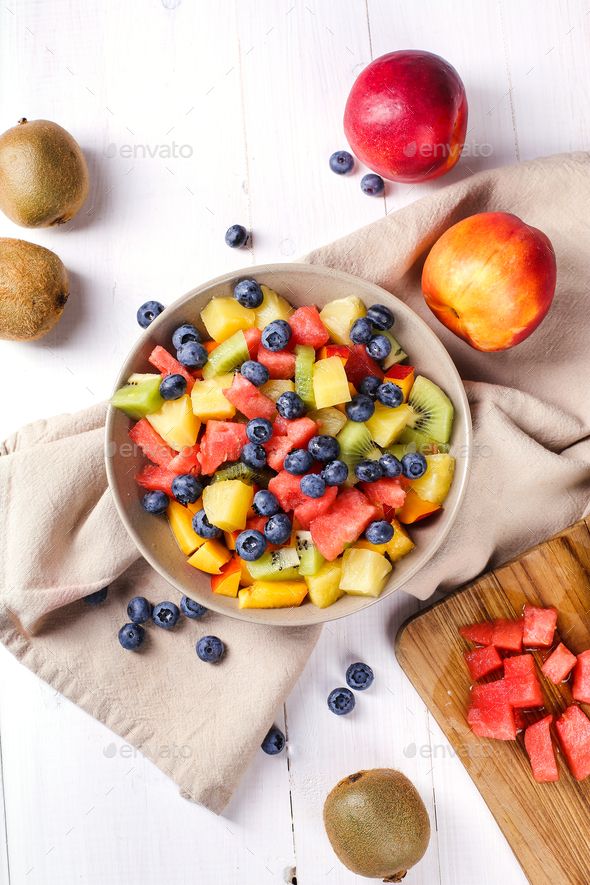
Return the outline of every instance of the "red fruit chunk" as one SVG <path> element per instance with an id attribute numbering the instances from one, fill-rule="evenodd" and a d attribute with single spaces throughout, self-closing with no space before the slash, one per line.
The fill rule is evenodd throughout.
<path id="1" fill-rule="evenodd" d="M 311 521 L 327 512 L 334 502 L 337 496 L 338 488 L 333 487 L 327 487 L 323 495 L 319 499 L 307 498 L 307 500 L 297 506 L 294 511 L 294 516 L 302 529 L 309 529 Z"/>
<path id="2" fill-rule="evenodd" d="M 576 663 L 576 658 L 563 643 L 560 643 L 543 664 L 541 669 L 546 678 L 553 683 L 557 685 L 566 680 Z"/>
<path id="3" fill-rule="evenodd" d="M 295 354 L 287 351 L 273 352 L 267 350 L 261 346 L 258 350 L 256 360 L 267 368 L 271 379 L 282 379 L 287 380 L 293 378 L 295 373 Z"/>
<path id="4" fill-rule="evenodd" d="M 516 724 L 513 710 L 508 700 L 508 691 L 504 678 L 490 683 L 472 686 L 471 695 L 471 706 L 469 710 L 467 719 L 474 733 L 481 737 L 485 737 L 503 740 L 516 740 Z"/>
<path id="5" fill-rule="evenodd" d="M 258 388 L 239 373 L 235 373 L 230 389 L 223 390 L 225 396 L 243 415 L 249 419 L 260 417 L 272 420 L 276 415 L 275 403 L 268 397 L 261 393 Z"/>
<path id="6" fill-rule="evenodd" d="M 236 422 L 226 421 L 208 420 L 205 432 L 201 440 L 200 451 L 198 456 L 203 474 L 211 474 L 222 464 L 228 461 L 235 461 L 239 459 L 242 450 L 247 441 L 245 425 Z"/>
<path id="7" fill-rule="evenodd" d="M 541 707 L 544 703 L 541 687 L 537 676 L 534 658 L 530 653 L 506 658 L 504 662 L 505 681 L 508 689 L 509 702 L 513 707 L 524 708 Z"/>
<path id="8" fill-rule="evenodd" d="M 352 345 L 350 355 L 345 365 L 345 370 L 348 380 L 358 389 L 363 378 L 370 374 L 376 376 L 380 379 L 383 379 L 384 373 L 378 363 L 370 357 L 366 350 L 365 345 Z"/>
<path id="9" fill-rule="evenodd" d="M 278 416 L 274 422 L 273 427 L 274 434 L 287 435 L 293 444 L 293 448 L 305 448 L 311 439 L 317 432 L 318 426 L 316 422 L 307 417 L 291 420 Z"/>
<path id="10" fill-rule="evenodd" d="M 499 619 L 494 620 L 493 625 L 492 644 L 496 647 L 508 651 L 522 651 L 523 618 L 517 620 Z"/>
<path id="11" fill-rule="evenodd" d="M 292 331 L 291 341 L 295 344 L 308 345 L 316 349 L 320 348 L 329 341 L 329 334 L 321 319 L 317 308 L 313 305 L 299 307 L 289 318 L 289 323 L 291 327 Z"/>
<path id="12" fill-rule="evenodd" d="M 186 447 L 171 460 L 169 464 L 169 469 L 177 474 L 184 474 L 191 473 L 196 474 L 200 473 L 201 468 L 198 458 L 200 447 L 196 445 L 191 447 Z"/>
<path id="13" fill-rule="evenodd" d="M 556 758 L 551 738 L 550 727 L 553 721 L 553 715 L 548 715 L 526 729 L 524 737 L 525 747 L 530 760 L 534 779 L 540 783 L 559 781 L 559 775 Z"/>
<path id="14" fill-rule="evenodd" d="M 286 511 L 294 510 L 297 506 L 305 502 L 309 498 L 300 490 L 300 481 L 301 477 L 293 475 L 283 470 L 270 480 L 268 487 L 271 492 L 276 496 L 282 509 Z"/>
<path id="15" fill-rule="evenodd" d="M 556 608 L 542 608 L 529 605 L 525 605 L 524 612 L 523 643 L 525 647 L 544 647 L 548 648 L 552 645 L 558 616 Z"/>
<path id="16" fill-rule="evenodd" d="M 406 496 L 406 492 L 402 487 L 398 479 L 390 478 L 383 478 L 371 483 L 361 483 L 360 487 L 369 500 L 376 505 L 388 506 L 394 510 L 403 506 Z"/>
<path id="17" fill-rule="evenodd" d="M 556 727 L 560 743 L 572 774 L 578 780 L 582 780 L 590 775 L 590 721 L 579 707 L 570 705 L 556 722 Z"/>
<path id="18" fill-rule="evenodd" d="M 572 695 L 575 700 L 585 703 L 590 703 L 590 649 L 577 656 L 577 661 L 574 668 L 572 690 Z"/>
<path id="19" fill-rule="evenodd" d="M 257 360 L 257 356 L 261 339 L 262 331 L 256 327 L 252 327 L 243 331 L 249 353 L 250 359 Z"/>
<path id="20" fill-rule="evenodd" d="M 179 374 L 187 380 L 187 392 L 191 393 L 195 380 L 187 368 L 179 362 L 164 348 L 158 345 L 153 350 L 148 359 L 151 364 L 163 375 L 174 374 Z"/>
<path id="21" fill-rule="evenodd" d="M 415 371 L 414 367 L 412 366 L 400 364 L 394 364 L 386 370 L 385 377 L 389 379 L 395 379 L 402 380 L 408 377 L 411 373 Z"/>
<path id="22" fill-rule="evenodd" d="M 178 474 L 158 465 L 149 464 L 144 466 L 140 472 L 136 477 L 136 482 L 142 487 L 151 491 L 162 491 L 173 498 L 172 483 Z"/>
<path id="23" fill-rule="evenodd" d="M 311 521 L 310 529 L 314 543 L 322 555 L 329 561 L 336 559 L 343 551 L 346 545 L 357 540 L 378 513 L 377 508 L 369 502 L 363 493 L 353 488 L 348 488 L 339 493 L 330 509 L 324 514 Z"/>
<path id="24" fill-rule="evenodd" d="M 481 622 L 460 627 L 459 631 L 461 636 L 472 643 L 483 646 L 492 645 L 493 632 L 494 626 L 492 622 Z"/>
<path id="25" fill-rule="evenodd" d="M 489 647 L 480 648 L 464 653 L 464 655 L 472 680 L 476 681 L 503 667 L 502 659 L 494 646 L 487 646 Z"/>
<path id="26" fill-rule="evenodd" d="M 291 439 L 287 436 L 273 436 L 269 441 L 263 444 L 267 454 L 267 462 L 270 467 L 277 471 L 282 470 L 285 457 L 294 447 Z"/>
<path id="27" fill-rule="evenodd" d="M 139 446 L 147 458 L 154 463 L 167 468 L 171 460 L 175 457 L 177 453 L 173 451 L 145 418 L 143 418 L 136 423 L 129 431 L 129 436 L 133 443 Z"/>

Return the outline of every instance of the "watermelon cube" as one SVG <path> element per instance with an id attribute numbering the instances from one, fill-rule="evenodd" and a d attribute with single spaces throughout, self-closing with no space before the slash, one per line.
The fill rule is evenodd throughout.
<path id="1" fill-rule="evenodd" d="M 136 423 L 129 431 L 129 436 L 133 443 L 141 448 L 144 454 L 150 461 L 163 467 L 168 467 L 169 463 L 177 454 L 162 438 L 152 426 L 147 419 L 143 418 Z"/>
<path id="2" fill-rule="evenodd" d="M 554 608 L 542 608 L 526 604 L 524 608 L 523 643 L 525 647 L 535 647 L 548 648 L 552 645 L 557 621 L 557 610 Z"/>
<path id="3" fill-rule="evenodd" d="M 353 488 L 347 488 L 340 492 L 329 510 L 311 521 L 310 526 L 313 542 L 326 560 L 333 561 L 342 553 L 346 545 L 355 541 L 365 530 L 370 522 L 375 519 L 378 514 L 378 509 L 372 504 L 368 500 L 362 492 Z"/>
<path id="4" fill-rule="evenodd" d="M 576 706 L 569 706 L 556 722 L 556 728 L 562 749 L 572 774 L 578 780 L 582 780 L 590 775 L 590 721 L 580 708 Z"/>
<path id="5" fill-rule="evenodd" d="M 287 351 L 273 352 L 267 350 L 262 346 L 260 346 L 256 357 L 257 361 L 267 368 L 271 379 L 293 379 L 295 372 L 295 364 L 296 358 L 295 354 Z"/>
<path id="6" fill-rule="evenodd" d="M 270 467 L 277 472 L 282 470 L 285 457 L 294 447 L 293 443 L 288 436 L 273 436 L 269 441 L 263 444 L 267 454 L 267 462 Z"/>
<path id="7" fill-rule="evenodd" d="M 573 674 L 572 695 L 575 700 L 584 703 L 590 703 L 590 649 L 578 655 Z"/>
<path id="8" fill-rule="evenodd" d="M 476 681 L 502 668 L 503 664 L 502 660 L 496 648 L 492 646 L 479 648 L 464 653 L 465 660 L 467 664 L 472 680 Z"/>
<path id="9" fill-rule="evenodd" d="M 250 360 L 257 360 L 258 353 L 262 334 L 261 330 L 254 326 L 248 329 L 243 330 L 243 334 L 245 339 L 249 354 Z"/>
<path id="10" fill-rule="evenodd" d="M 493 632 L 494 626 L 492 621 L 471 624 L 460 627 L 459 631 L 461 636 L 472 643 L 483 646 L 487 646 L 492 644 Z"/>
<path id="11" fill-rule="evenodd" d="M 235 373 L 231 387 L 223 391 L 225 396 L 243 415 L 249 419 L 260 417 L 273 420 L 276 415 L 275 403 L 268 397 L 261 393 L 259 389 L 242 375 L 239 373 Z"/>
<path id="12" fill-rule="evenodd" d="M 294 510 L 297 506 L 310 499 L 301 491 L 300 484 L 301 477 L 293 475 L 282 469 L 278 474 L 269 481 L 268 488 L 277 498 L 282 509 L 286 511 Z"/>
<path id="13" fill-rule="evenodd" d="M 546 678 L 553 683 L 557 685 L 565 681 L 576 664 L 576 656 L 571 653 L 563 643 L 560 643 L 546 660 L 543 664 L 541 669 Z"/>
<path id="14" fill-rule="evenodd" d="M 501 619 L 496 619 L 493 623 L 492 644 L 497 648 L 507 651 L 511 651 L 518 652 L 522 650 L 523 622 L 523 618 L 517 620 Z"/>
<path id="15" fill-rule="evenodd" d="M 467 719 L 474 733 L 481 737 L 485 737 L 503 740 L 516 740 L 516 725 L 513 709 L 509 702 L 507 685 L 504 679 L 500 679 L 493 682 L 473 686 L 471 693 L 471 704 Z"/>
<path id="16" fill-rule="evenodd" d="M 524 737 L 525 747 L 531 763 L 533 777 L 538 783 L 554 782 L 559 780 L 559 773 L 551 736 L 550 728 L 553 721 L 553 715 L 548 715 L 526 729 Z"/>
<path id="17" fill-rule="evenodd" d="M 317 423 L 311 419 L 307 417 L 291 420 L 278 416 L 274 422 L 273 427 L 274 434 L 287 435 L 293 444 L 293 448 L 305 448 L 313 436 L 317 433 L 318 427 Z"/>
<path id="18" fill-rule="evenodd" d="M 504 677 L 508 690 L 509 702 L 513 707 L 522 708 L 530 708 L 543 706 L 544 702 L 540 684 L 537 676 L 534 658 L 530 653 L 506 658 L 504 662 Z"/>
<path id="19" fill-rule="evenodd" d="M 169 469 L 177 474 L 186 474 L 191 473 L 196 474 L 200 473 L 200 464 L 198 458 L 200 448 L 197 444 L 191 447 L 187 446 L 172 459 L 169 464 Z"/>
<path id="20" fill-rule="evenodd" d="M 180 374 L 187 382 L 187 394 L 191 392 L 195 379 L 191 374 L 188 369 L 177 360 L 164 348 L 158 345 L 153 350 L 148 358 L 149 362 L 163 375 L 176 374 Z"/>
<path id="21" fill-rule="evenodd" d="M 384 373 L 379 364 L 368 355 L 365 345 L 352 345 L 349 357 L 345 364 L 345 370 L 348 380 L 358 389 L 363 378 L 370 374 L 383 380 Z"/>
<path id="22" fill-rule="evenodd" d="M 378 506 L 387 506 L 394 510 L 403 506 L 406 496 L 406 492 L 397 478 L 383 478 L 371 483 L 361 483 L 360 487 L 363 492 L 372 503 Z"/>
<path id="23" fill-rule="evenodd" d="M 289 321 L 292 331 L 291 341 L 295 344 L 308 345 L 316 349 L 320 348 L 329 341 L 329 333 L 321 319 L 317 308 L 313 305 L 299 307 L 289 318 Z"/>
<path id="24" fill-rule="evenodd" d="M 318 498 L 308 498 L 303 502 L 295 507 L 294 512 L 294 516 L 301 528 L 307 530 L 314 519 L 326 513 L 330 508 L 336 499 L 338 490 L 335 486 L 328 486 L 322 496 Z"/>
<path id="25" fill-rule="evenodd" d="M 209 420 L 206 424 L 206 430 L 201 440 L 200 449 L 198 457 L 201 465 L 202 473 L 210 475 L 222 464 L 229 461 L 235 461 L 239 459 L 242 450 L 247 441 L 245 424 L 229 421 Z"/>
<path id="26" fill-rule="evenodd" d="M 172 483 L 178 474 L 164 467 L 152 464 L 146 464 L 136 476 L 136 482 L 142 487 L 151 491 L 162 491 L 173 498 Z"/>

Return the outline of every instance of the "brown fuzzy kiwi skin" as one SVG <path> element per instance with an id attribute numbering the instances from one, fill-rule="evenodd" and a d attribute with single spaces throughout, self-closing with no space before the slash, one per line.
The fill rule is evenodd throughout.
<path id="1" fill-rule="evenodd" d="M 69 283 L 66 269 L 57 255 L 44 247 L 18 239 L 0 238 L 0 338 L 10 340 L 30 340 L 42 337 L 57 323 L 60 318 L 69 295 Z"/>
<path id="2" fill-rule="evenodd" d="M 86 200 L 89 188 L 88 168 L 83 153 L 74 138 L 58 124 L 45 120 L 28 121 L 23 117 L 17 125 L 0 135 L 0 209 L 13 221 L 20 226 L 32 228 L 47 227 L 64 223 L 73 218 Z"/>
<path id="3" fill-rule="evenodd" d="M 420 861 L 427 849 L 430 837 L 430 821 L 423 802 L 411 781 L 400 772 L 390 769 L 372 769 L 357 772 L 341 780 L 327 796 L 324 806 L 324 825 L 332 847 L 341 862 L 354 873 L 370 878 L 381 878 L 385 882 L 400 882 L 410 868 Z"/>

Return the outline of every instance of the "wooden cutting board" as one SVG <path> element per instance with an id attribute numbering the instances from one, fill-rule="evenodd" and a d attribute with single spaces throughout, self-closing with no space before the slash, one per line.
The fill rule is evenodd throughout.
<path id="1" fill-rule="evenodd" d="M 466 722 L 470 680 L 462 655 L 469 646 L 459 635 L 458 627 L 472 622 L 521 614 L 525 602 L 559 609 L 558 631 L 562 640 L 574 654 L 590 648 L 590 521 L 589 517 L 416 615 L 402 626 L 396 639 L 396 654 L 399 662 L 459 756 L 499 824 L 532 885 L 588 885 L 590 881 L 590 778 L 580 784 L 571 777 L 564 759 L 559 757 L 560 781 L 554 784 L 538 784 L 533 781 L 521 733 L 516 742 L 491 741 L 474 736 Z M 568 684 L 556 687 L 541 678 L 548 711 L 558 715 L 572 700 Z M 540 665 L 544 656 L 534 653 Z"/>

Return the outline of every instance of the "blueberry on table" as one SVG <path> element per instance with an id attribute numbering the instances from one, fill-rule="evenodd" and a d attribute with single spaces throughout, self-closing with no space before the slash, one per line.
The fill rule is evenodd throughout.
<path id="1" fill-rule="evenodd" d="M 127 650 L 136 650 L 141 646 L 145 638 L 145 630 L 141 625 L 133 623 L 129 623 L 121 627 L 118 633 L 118 638 L 122 647 Z"/>
<path id="2" fill-rule="evenodd" d="M 207 663 L 217 663 L 223 657 L 225 650 L 224 644 L 218 637 L 212 636 L 205 636 L 198 640 L 196 647 L 196 653 L 200 660 Z"/>
<path id="3" fill-rule="evenodd" d="M 133 624 L 143 624 L 151 618 L 153 609 L 151 604 L 144 596 L 136 596 L 130 600 L 127 606 L 127 613 L 130 620 Z"/>
<path id="4" fill-rule="evenodd" d="M 300 485 L 301 491 L 308 496 L 312 498 L 321 498 L 325 492 L 326 487 L 326 483 L 323 477 L 319 474 L 309 474 L 301 478 Z"/>
<path id="5" fill-rule="evenodd" d="M 377 394 L 377 399 L 384 405 L 390 407 L 395 408 L 401 405 L 403 401 L 403 392 L 401 388 L 393 382 L 387 381 L 380 385 Z"/>
<path id="6" fill-rule="evenodd" d="M 184 323 L 175 330 L 172 336 L 172 341 L 173 347 L 177 350 L 184 344 L 190 341 L 201 342 L 202 338 L 201 334 L 194 325 L 188 323 Z"/>
<path id="7" fill-rule="evenodd" d="M 243 225 L 235 224 L 228 228 L 225 234 L 225 243 L 231 248 L 241 248 L 247 243 L 248 237 L 248 231 Z"/>
<path id="8" fill-rule="evenodd" d="M 375 520 L 368 525 L 365 534 L 366 539 L 371 543 L 377 545 L 386 544 L 392 539 L 394 532 L 393 526 L 385 520 Z"/>
<path id="9" fill-rule="evenodd" d="M 181 374 L 170 374 L 165 376 L 160 384 L 159 391 L 162 398 L 166 400 L 174 400 L 178 399 L 185 394 L 187 385 L 186 379 Z"/>
<path id="10" fill-rule="evenodd" d="M 205 365 L 208 359 L 208 354 L 206 349 L 201 343 L 194 341 L 186 341 L 177 351 L 177 358 L 180 363 L 190 369 L 200 369 Z"/>
<path id="11" fill-rule="evenodd" d="M 233 293 L 235 299 L 244 307 L 251 309 L 256 309 L 262 304 L 263 298 L 262 290 L 259 284 L 253 279 L 242 279 L 235 285 Z"/>
<path id="12" fill-rule="evenodd" d="M 378 175 L 373 173 L 369 173 L 364 175 L 360 183 L 361 190 L 367 195 L 372 196 L 376 196 L 381 195 L 384 191 L 384 180 Z"/>
<path id="13" fill-rule="evenodd" d="M 153 300 L 146 302 L 140 306 L 137 312 L 137 323 L 144 329 L 148 328 L 155 318 L 165 310 L 164 306 L 159 302 Z"/>
<path id="14" fill-rule="evenodd" d="M 426 458 L 420 453 L 416 452 L 410 452 L 403 456 L 401 460 L 403 475 L 410 479 L 416 479 L 420 477 L 426 472 L 427 466 Z"/>
<path id="15" fill-rule="evenodd" d="M 267 490 L 260 490 L 254 495 L 252 507 L 259 516 L 273 516 L 280 512 L 280 506 L 278 500 L 274 494 Z"/>
<path id="16" fill-rule="evenodd" d="M 192 524 L 195 533 L 207 540 L 216 539 L 222 536 L 222 530 L 211 524 L 207 517 L 204 509 L 200 509 L 193 517 Z"/>
<path id="17" fill-rule="evenodd" d="M 169 601 L 165 601 L 155 605 L 152 614 L 152 621 L 158 626 L 168 630 L 173 628 L 176 624 L 180 616 L 180 612 L 178 606 L 174 603 Z"/>
<path id="18" fill-rule="evenodd" d="M 355 662 L 349 666 L 346 672 L 346 681 L 348 686 L 354 690 L 361 691 L 365 690 L 370 687 L 374 680 L 374 674 L 372 668 L 368 665 L 362 662 Z"/>
<path id="19" fill-rule="evenodd" d="M 349 469 L 346 463 L 340 460 L 334 460 L 326 465 L 321 474 L 327 486 L 340 486 L 347 480 L 349 473 Z"/>
<path id="20" fill-rule="evenodd" d="M 173 480 L 171 488 L 175 498 L 178 502 L 184 505 L 196 502 L 202 493 L 203 489 L 201 482 L 192 474 L 183 474 L 178 476 Z"/>
<path id="21" fill-rule="evenodd" d="M 354 321 L 352 325 L 349 333 L 351 341 L 355 344 L 367 344 L 372 336 L 373 334 L 373 328 L 371 323 L 365 316 Z"/>
<path id="22" fill-rule="evenodd" d="M 312 467 L 313 461 L 312 455 L 305 449 L 295 449 L 286 455 L 283 466 L 284 470 L 293 475 L 303 475 Z"/>
<path id="23" fill-rule="evenodd" d="M 191 619 L 199 619 L 208 613 L 208 609 L 196 601 L 186 596 L 181 597 L 180 608 L 183 615 Z"/>
<path id="24" fill-rule="evenodd" d="M 288 322 L 284 320 L 274 320 L 265 327 L 262 333 L 261 340 L 262 345 L 268 350 L 273 352 L 277 352 L 282 350 L 286 347 L 290 340 L 292 332 L 291 328 Z"/>
<path id="25" fill-rule="evenodd" d="M 379 334 L 372 337 L 366 347 L 368 354 L 377 361 L 381 361 L 387 358 L 391 351 L 391 342 L 385 335 Z"/>
<path id="26" fill-rule="evenodd" d="M 89 605 L 94 606 L 100 605 L 106 600 L 108 593 L 109 587 L 107 586 L 96 591 L 84 597 L 84 602 Z"/>
<path id="27" fill-rule="evenodd" d="M 393 326 L 395 318 L 392 312 L 387 306 L 380 304 L 370 306 L 367 312 L 366 317 L 376 329 L 383 331 L 389 329 Z"/>
<path id="28" fill-rule="evenodd" d="M 347 150 L 340 150 L 331 154 L 329 161 L 330 169 L 335 173 L 341 175 L 348 173 L 354 168 L 354 158 Z"/>
<path id="29" fill-rule="evenodd" d="M 255 360 L 247 360 L 242 365 L 240 371 L 243 376 L 249 381 L 256 386 L 259 387 L 266 383 L 269 379 L 269 372 L 266 366 Z"/>
<path id="30" fill-rule="evenodd" d="M 242 450 L 240 458 L 243 464 L 255 470 L 260 469 L 266 465 L 266 452 L 263 446 L 257 443 L 247 442 Z"/>
<path id="31" fill-rule="evenodd" d="M 337 459 L 340 453 L 340 446 L 337 440 L 332 436 L 325 434 L 313 436 L 308 444 L 308 450 L 310 454 L 316 461 L 327 462 Z"/>
<path id="32" fill-rule="evenodd" d="M 304 402 L 298 394 L 292 391 L 286 391 L 277 398 L 276 407 L 280 416 L 288 420 L 294 420 L 303 416 L 306 410 Z"/>
<path id="33" fill-rule="evenodd" d="M 150 514 L 158 515 L 165 512 L 169 503 L 169 498 L 163 491 L 149 491 L 142 497 L 142 507 Z"/>
<path id="34" fill-rule="evenodd" d="M 265 536 L 269 543 L 278 545 L 285 544 L 290 538 L 292 530 L 292 524 L 289 516 L 285 513 L 277 513 L 269 518 L 265 526 L 264 531 Z"/>
<path id="35" fill-rule="evenodd" d="M 383 470 L 378 460 L 365 459 L 360 461 L 355 467 L 354 470 L 357 479 L 362 482 L 374 482 L 383 477 Z"/>
<path id="36" fill-rule="evenodd" d="M 282 752 L 285 746 L 285 737 L 282 731 L 278 727 L 273 725 L 268 732 L 261 745 L 261 749 L 268 755 L 276 755 Z"/>
<path id="37" fill-rule="evenodd" d="M 355 697 L 350 689 L 343 687 L 332 690 L 328 697 L 327 702 L 330 711 L 337 715 L 345 715 L 351 712 L 355 706 Z"/>
<path id="38" fill-rule="evenodd" d="M 262 443 L 267 442 L 271 438 L 273 431 L 273 425 L 268 419 L 262 418 L 253 418 L 246 424 L 246 435 L 251 442 L 258 443 Z"/>
<path id="39" fill-rule="evenodd" d="M 385 453 L 379 460 L 384 476 L 388 478 L 395 478 L 403 474 L 403 468 L 401 462 L 398 458 L 391 454 Z"/>
<path id="40" fill-rule="evenodd" d="M 345 404 L 345 409 L 347 417 L 352 421 L 357 422 L 365 422 L 371 418 L 375 410 L 375 404 L 371 398 L 363 394 L 358 394 L 352 397 L 351 401 Z"/>
<path id="41" fill-rule="evenodd" d="M 236 542 L 236 551 L 239 557 L 246 561 L 254 561 L 260 558 L 264 554 L 267 544 L 265 537 L 260 531 L 252 529 L 246 529 L 238 535 Z"/>
<path id="42" fill-rule="evenodd" d="M 359 386 L 359 393 L 369 397 L 373 400 L 375 400 L 377 396 L 377 392 L 382 382 L 377 376 L 371 375 L 367 375 L 362 380 Z"/>

